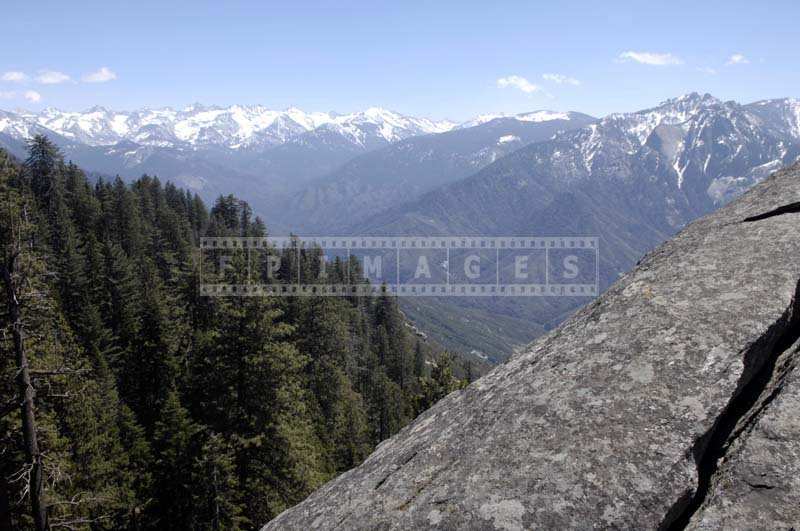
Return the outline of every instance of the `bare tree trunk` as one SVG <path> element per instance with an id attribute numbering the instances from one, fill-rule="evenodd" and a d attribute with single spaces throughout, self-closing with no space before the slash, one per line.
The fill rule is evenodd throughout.
<path id="1" fill-rule="evenodd" d="M 39 450 L 37 436 L 34 403 L 35 391 L 31 383 L 28 361 L 23 342 L 24 333 L 20 306 L 12 276 L 17 258 L 16 254 L 11 256 L 7 264 L 2 267 L 2 275 L 5 285 L 12 327 L 12 334 L 18 372 L 17 377 L 18 395 L 22 397 L 21 410 L 23 436 L 27 460 L 31 464 L 29 493 L 31 501 L 31 509 L 36 531 L 46 531 L 48 527 L 46 507 L 43 498 L 43 474 L 42 457 Z"/>
<path id="2" fill-rule="evenodd" d="M 212 530 L 217 531 L 220 529 L 220 508 L 218 500 L 217 481 L 217 471 L 215 466 L 213 473 L 213 478 L 214 512 L 214 516 L 212 526 Z"/>
<path id="3" fill-rule="evenodd" d="M 9 496 L 9 486 L 5 476 L 6 471 L 0 468 L 0 531 L 12 531 L 11 510 L 11 506 Z"/>

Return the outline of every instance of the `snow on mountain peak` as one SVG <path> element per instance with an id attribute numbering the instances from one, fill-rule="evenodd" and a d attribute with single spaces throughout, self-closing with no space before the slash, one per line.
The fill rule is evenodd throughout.
<path id="1" fill-rule="evenodd" d="M 472 127 L 484 124 L 499 118 L 508 118 L 514 116 L 514 115 L 506 113 L 492 113 L 486 114 L 479 115 L 468 121 L 461 124 L 458 128 L 465 128 Z"/>
<path id="2" fill-rule="evenodd" d="M 800 140 L 800 100 L 792 98 L 784 98 L 758 101 L 748 106 L 749 109 L 763 119 L 777 125 L 779 130 L 783 130 L 794 141 Z"/>
<path id="3" fill-rule="evenodd" d="M 281 111 L 272 110 L 260 105 L 232 105 L 227 107 L 211 106 L 195 103 L 181 109 L 163 108 L 144 108 L 132 111 L 116 111 L 99 105 L 81 112 L 64 111 L 50 107 L 38 113 L 23 113 L 17 115 L 66 138 L 94 146 L 108 146 L 126 140 L 150 146 L 197 147 L 214 145 L 234 149 L 278 145 L 316 130 L 334 132 L 359 145 L 393 142 L 420 135 L 443 133 L 453 129 L 474 126 L 499 118 L 511 118 L 528 122 L 542 122 L 552 120 L 570 120 L 570 113 L 543 110 L 515 115 L 498 114 L 482 115 L 462 125 L 451 121 L 407 116 L 379 106 L 372 106 L 360 111 L 341 114 L 333 112 L 308 112 L 293 106 Z M 18 135 L 28 128 L 20 126 L 15 129 Z"/>
<path id="4" fill-rule="evenodd" d="M 363 143 L 370 134 L 375 135 L 384 141 L 393 142 L 420 135 L 445 132 L 454 128 L 456 124 L 446 121 L 434 121 L 424 118 L 409 117 L 381 107 L 370 107 L 363 111 L 347 114 L 330 113 L 328 125 L 346 135 L 350 136 L 359 143 Z"/>
<path id="5" fill-rule="evenodd" d="M 793 128 L 793 134 L 798 138 L 800 138 L 800 100 L 794 99 L 787 100 L 787 105 L 789 106 L 790 112 L 793 118 L 794 123 L 792 124 Z"/>
<path id="6" fill-rule="evenodd" d="M 63 111 L 50 106 L 38 113 L 22 112 L 0 114 L 0 131 L 19 138 L 27 138 L 39 131 L 51 131 L 71 140 L 93 146 L 110 146 L 126 140 L 144 145 L 193 149 L 206 146 L 217 146 L 232 149 L 261 149 L 297 140 L 302 142 L 305 134 L 338 135 L 353 144 L 373 147 L 420 135 L 442 133 L 453 129 L 476 126 L 498 119 L 512 119 L 524 122 L 568 121 L 574 118 L 573 113 L 543 110 L 517 114 L 484 114 L 462 124 L 404 115 L 383 107 L 372 106 L 360 111 L 341 114 L 333 112 L 308 112 L 296 107 L 290 107 L 282 111 L 270 109 L 260 105 L 233 105 L 226 107 L 193 104 L 181 109 L 161 108 L 118 111 L 98 105 L 81 112 Z M 712 110 L 730 114 L 737 105 L 732 102 L 723 102 L 708 94 L 689 93 L 666 101 L 653 108 L 631 113 L 609 115 L 598 123 L 599 128 L 614 127 L 623 132 L 629 150 L 638 149 L 659 125 L 678 125 L 687 123 L 695 117 L 708 115 Z M 746 106 L 748 112 L 770 122 L 789 139 L 800 139 L 800 103 L 796 100 L 784 99 L 759 102 Z"/>
<path id="7" fill-rule="evenodd" d="M 696 183 L 699 175 L 719 180 L 707 191 L 714 201 L 723 196 L 728 197 L 734 188 L 725 172 L 733 168 L 762 166 L 792 162 L 800 137 L 800 106 L 788 99 L 767 101 L 744 105 L 731 101 L 721 101 L 707 94 L 691 94 L 669 100 L 656 107 L 636 112 L 612 114 L 584 129 L 560 134 L 559 140 L 576 146 L 580 154 L 574 165 L 596 175 L 606 171 L 609 176 L 622 175 L 612 161 L 619 161 L 638 156 L 657 157 L 670 172 L 678 189 L 685 188 L 687 182 Z M 741 181 L 751 184 L 761 178 L 762 173 L 750 173 Z"/>
<path id="8" fill-rule="evenodd" d="M 233 105 L 228 107 L 208 106 L 196 103 L 179 110 L 167 108 L 119 112 L 96 106 L 82 112 L 70 112 L 48 107 L 38 114 L 26 113 L 19 115 L 24 120 L 28 120 L 68 138 L 95 146 L 112 145 L 125 139 L 149 145 L 166 146 L 174 144 L 191 146 L 218 145 L 236 149 L 246 146 L 281 144 L 299 135 L 325 126 L 329 126 L 361 145 L 370 137 L 376 137 L 379 142 L 392 142 L 417 135 L 444 132 L 453 128 L 456 124 L 406 116 L 378 107 L 371 107 L 363 111 L 347 114 L 327 112 L 307 112 L 293 106 L 280 112 L 258 105 Z M 15 131 L 28 130 L 20 125 Z"/>
<path id="9" fill-rule="evenodd" d="M 543 122 L 557 120 L 570 120 L 570 116 L 569 113 L 563 112 L 555 112 L 547 110 L 543 110 L 517 115 L 516 119 L 520 121 L 537 122 Z"/>
<path id="10" fill-rule="evenodd" d="M 661 109 L 670 110 L 674 112 L 695 113 L 702 109 L 723 105 L 722 101 L 707 93 L 702 95 L 696 92 L 692 92 L 679 97 L 667 100 L 661 103 L 657 108 Z"/>
<path id="11" fill-rule="evenodd" d="M 603 119 L 601 123 L 606 124 L 617 124 L 624 123 L 628 134 L 632 136 L 633 148 L 643 145 L 655 128 L 661 125 L 678 125 L 686 122 L 695 116 L 709 109 L 725 105 L 722 101 L 708 94 L 701 94 L 693 92 L 679 97 L 664 101 L 656 107 L 631 113 L 618 113 L 612 114 Z"/>
<path id="12" fill-rule="evenodd" d="M 567 121 L 571 119 L 571 114 L 568 112 L 560 112 L 548 110 L 539 110 L 531 112 L 515 114 L 503 113 L 497 113 L 480 115 L 467 122 L 463 123 L 458 127 L 462 128 L 473 127 L 479 125 L 498 119 L 504 118 L 511 119 L 515 119 L 522 122 L 544 122 L 558 120 L 563 120 Z"/>

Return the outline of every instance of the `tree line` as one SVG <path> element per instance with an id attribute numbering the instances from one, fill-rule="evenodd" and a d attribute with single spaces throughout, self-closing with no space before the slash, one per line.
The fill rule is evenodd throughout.
<path id="1" fill-rule="evenodd" d="M 244 200 L 221 196 L 209 210 L 199 197 L 148 175 L 126 185 L 121 179 L 90 181 L 81 169 L 67 161 L 47 138 L 39 136 L 30 141 L 28 159 L 20 163 L 0 149 L 0 443 L 0 529 L 250 529 L 259 527 L 325 482 L 361 462 L 379 442 L 392 435 L 444 395 L 464 385 L 471 375 L 454 357 L 411 334 L 394 297 L 201 297 L 198 241 L 201 236 L 266 236 L 268 230 Z M 250 261 L 239 251 L 217 278 L 232 283 L 253 274 L 266 280 L 264 260 Z M 318 250 L 280 254 L 286 276 L 320 267 Z M 335 260 L 328 274 L 330 283 L 364 282 L 357 261 Z"/>

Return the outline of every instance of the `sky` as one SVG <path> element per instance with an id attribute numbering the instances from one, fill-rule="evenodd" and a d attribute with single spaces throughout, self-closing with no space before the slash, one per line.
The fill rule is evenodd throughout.
<path id="1" fill-rule="evenodd" d="M 2 7 L 4 26 L 0 36 L 0 108 L 39 110 L 50 105 L 64 110 L 83 110 L 96 105 L 122 110 L 146 107 L 183 107 L 196 102 L 210 105 L 261 104 L 277 110 L 295 106 L 307 111 L 351 112 L 374 106 L 436 119 L 465 120 L 480 114 L 500 112 L 514 113 L 543 109 L 580 111 L 597 116 L 651 107 L 666 99 L 695 91 L 742 102 L 781 97 L 800 97 L 800 44 L 796 22 L 800 19 L 800 2 L 632 1 L 413 1 L 228 1 L 116 2 L 87 0 L 80 2 L 7 0 Z"/>

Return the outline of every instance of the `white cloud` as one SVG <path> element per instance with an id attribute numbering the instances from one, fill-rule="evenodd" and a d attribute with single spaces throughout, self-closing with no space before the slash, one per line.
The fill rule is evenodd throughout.
<path id="1" fill-rule="evenodd" d="M 25 81 L 29 78 L 25 73 L 18 71 L 8 71 L 3 74 L 1 80 L 7 82 L 11 82 L 20 83 Z"/>
<path id="2" fill-rule="evenodd" d="M 29 101 L 35 103 L 39 102 L 40 101 L 42 97 L 41 96 L 38 92 L 31 90 L 24 92 L 24 98 Z"/>
<path id="3" fill-rule="evenodd" d="M 101 83 L 111 81 L 116 79 L 117 77 L 116 73 L 106 67 L 102 67 L 95 72 L 86 75 L 82 78 L 84 82 L 91 83 Z"/>
<path id="4" fill-rule="evenodd" d="M 59 84 L 71 81 L 71 77 L 61 72 L 49 70 L 41 70 L 38 75 L 36 79 L 39 83 L 48 85 L 53 84 Z"/>
<path id="5" fill-rule="evenodd" d="M 618 56 L 618 60 L 623 61 L 633 61 L 642 64 L 661 66 L 678 65 L 683 64 L 683 60 L 676 56 L 670 53 L 636 52 L 638 51 L 625 51 Z"/>
<path id="6" fill-rule="evenodd" d="M 6 100 L 15 99 L 21 97 L 30 102 L 36 103 L 40 101 L 42 97 L 37 91 L 29 90 L 21 94 L 13 91 L 0 91 L 0 100 Z"/>
<path id="7" fill-rule="evenodd" d="M 750 61 L 743 54 L 737 53 L 732 55 L 731 55 L 726 63 L 726 66 L 729 66 L 743 64 L 748 64 Z"/>
<path id="8" fill-rule="evenodd" d="M 504 88 L 511 87 L 516 88 L 527 94 L 530 94 L 541 90 L 542 88 L 532 83 L 525 78 L 517 75 L 511 75 L 497 79 L 497 86 L 500 88 Z"/>
<path id="9" fill-rule="evenodd" d="M 560 74 L 549 73 L 545 73 L 542 77 L 544 80 L 553 82 L 557 84 L 565 84 L 577 86 L 582 83 L 577 79 Z"/>

